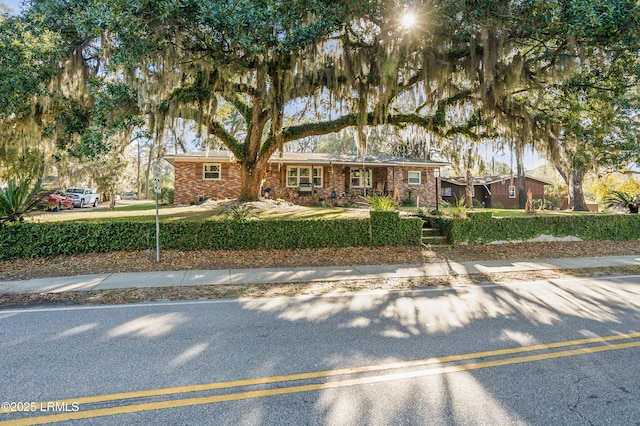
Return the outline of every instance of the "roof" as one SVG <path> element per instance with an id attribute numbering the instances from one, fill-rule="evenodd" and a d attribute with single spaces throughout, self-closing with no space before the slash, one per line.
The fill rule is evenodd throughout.
<path id="1" fill-rule="evenodd" d="M 275 152 L 270 159 L 270 163 L 281 164 L 314 164 L 318 165 L 322 164 L 333 165 L 361 165 L 400 166 L 440 167 L 449 165 L 451 163 L 435 161 L 423 161 L 386 155 L 367 156 L 363 158 L 353 154 L 346 154 L 338 155 L 323 153 L 286 153 Z M 173 165 L 177 162 L 231 162 L 235 161 L 233 154 L 227 150 L 212 150 L 207 152 L 194 152 L 179 154 L 167 155 L 163 158 Z"/>
<path id="2" fill-rule="evenodd" d="M 502 182 L 513 179 L 517 181 L 517 176 L 507 175 L 498 175 L 494 176 L 482 176 L 473 178 L 473 185 L 489 185 Z M 455 177 L 442 177 L 440 181 L 451 183 L 457 185 L 462 186 L 466 185 L 466 177 L 457 176 Z M 546 185 L 551 185 L 551 183 L 543 179 L 531 176 L 532 175 L 524 175 L 528 179 L 538 181 Z"/>

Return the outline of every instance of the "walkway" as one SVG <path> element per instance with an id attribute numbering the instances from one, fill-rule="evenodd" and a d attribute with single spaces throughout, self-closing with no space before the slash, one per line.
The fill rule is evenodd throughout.
<path id="1" fill-rule="evenodd" d="M 640 265 L 640 256 L 618 256 L 530 260 L 516 261 L 497 261 L 432 263 L 417 265 L 372 265 L 317 267 L 304 267 L 289 269 L 270 268 L 254 269 L 195 270 L 100 274 L 65 277 L 45 278 L 16 281 L 0 281 L 0 293 L 50 293 L 70 291 L 79 291 L 174 286 L 194 286 L 207 285 L 315 282 L 401 278 L 416 278 L 420 277 L 533 271 Z"/>

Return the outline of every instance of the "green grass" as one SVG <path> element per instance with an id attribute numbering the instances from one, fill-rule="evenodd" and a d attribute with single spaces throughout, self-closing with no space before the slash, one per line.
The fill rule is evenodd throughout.
<path id="1" fill-rule="evenodd" d="M 520 217 L 531 217 L 532 215 L 520 209 L 499 209 L 488 208 L 484 209 L 473 209 L 469 211 L 487 212 L 491 212 L 493 216 L 497 218 Z M 539 210 L 541 211 L 536 211 L 535 215 L 540 216 L 572 216 L 595 215 L 601 215 L 606 213 L 581 212 L 567 211 L 543 210 Z"/>
<path id="2" fill-rule="evenodd" d="M 155 202 L 139 202 L 129 205 L 119 206 L 114 209 L 105 208 L 97 209 L 76 209 L 60 213 L 44 212 L 36 212 L 27 219 L 36 222 L 65 222 L 69 221 L 80 222 L 86 221 L 93 222 L 112 221 L 145 222 L 155 221 Z M 343 219 L 368 217 L 369 209 L 350 209 L 327 207 L 309 207 L 301 208 L 297 206 L 291 209 L 257 210 L 250 216 L 253 220 L 286 219 Z M 207 208 L 203 205 L 187 206 L 159 205 L 158 213 L 161 222 L 205 220 L 224 220 L 226 216 L 224 210 Z"/>

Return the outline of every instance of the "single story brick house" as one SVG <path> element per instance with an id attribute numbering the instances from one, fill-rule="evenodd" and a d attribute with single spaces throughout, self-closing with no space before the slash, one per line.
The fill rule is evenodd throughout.
<path id="1" fill-rule="evenodd" d="M 488 208 L 518 208 L 518 198 L 517 177 L 509 175 L 501 175 L 497 176 L 473 177 L 473 198 L 481 203 Z M 454 204 L 465 196 L 466 179 L 463 177 L 441 177 L 441 196 L 444 201 Z M 544 200 L 544 186 L 550 183 L 538 178 L 530 176 L 525 176 L 525 186 L 526 190 L 531 190 L 534 201 L 538 199 Z"/>
<path id="2" fill-rule="evenodd" d="M 434 206 L 436 202 L 436 183 L 434 170 L 449 164 L 442 162 L 414 160 L 383 155 L 360 158 L 355 155 L 335 155 L 319 153 L 275 153 L 271 158 L 262 184 L 261 196 L 286 199 L 303 203 L 312 196 L 326 200 L 359 195 L 384 194 L 400 200 L 410 197 L 421 206 Z M 240 195 L 241 169 L 231 153 L 225 150 L 166 155 L 165 159 L 175 167 L 174 201 L 178 204 L 192 204 L 207 199 L 236 198 Z"/>

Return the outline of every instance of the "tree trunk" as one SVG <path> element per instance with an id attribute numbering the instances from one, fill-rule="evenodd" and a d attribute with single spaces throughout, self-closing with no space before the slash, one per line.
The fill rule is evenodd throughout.
<path id="1" fill-rule="evenodd" d="M 525 171 L 523 159 L 524 152 L 524 141 L 519 142 L 521 143 L 516 142 L 515 147 L 516 155 L 517 177 L 518 209 L 525 209 L 527 201 L 527 198 L 525 184 Z"/>
<path id="2" fill-rule="evenodd" d="M 583 182 L 584 172 L 580 171 L 573 171 L 571 182 L 572 180 L 571 190 L 573 201 L 573 211 L 588 211 L 583 191 Z"/>
<path id="3" fill-rule="evenodd" d="M 147 160 L 147 164 L 145 170 L 145 199 L 150 199 L 150 195 L 149 186 L 150 178 L 151 166 L 154 150 L 154 146 L 150 144 L 149 148 L 149 152 Z"/>
<path id="4" fill-rule="evenodd" d="M 251 168 L 252 165 L 248 166 L 243 165 L 241 168 L 241 190 L 240 199 L 243 201 L 258 201 L 260 194 L 260 184 L 265 170 L 258 170 L 256 166 Z"/>
<path id="5" fill-rule="evenodd" d="M 467 163 L 466 171 L 466 175 L 465 198 L 465 208 L 472 208 L 473 204 L 473 179 L 472 170 Z"/>
<path id="6" fill-rule="evenodd" d="M 261 192 L 262 181 L 266 176 L 266 170 L 271 153 L 264 153 L 254 161 L 245 161 L 241 166 L 241 190 L 240 199 L 243 201 L 256 201 L 260 198 Z"/>

